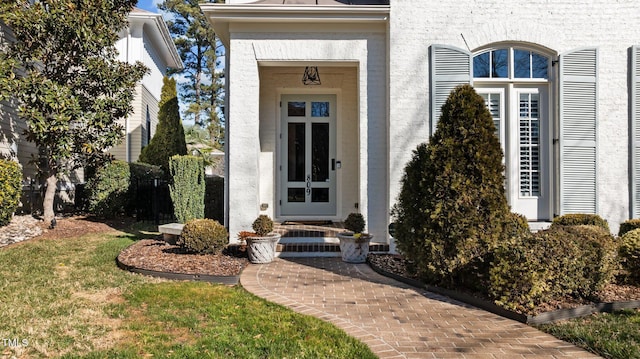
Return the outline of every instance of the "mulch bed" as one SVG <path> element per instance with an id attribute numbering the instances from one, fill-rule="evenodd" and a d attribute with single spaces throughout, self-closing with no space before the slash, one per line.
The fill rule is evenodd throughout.
<path id="1" fill-rule="evenodd" d="M 241 257 L 225 254 L 196 254 L 188 252 L 180 247 L 175 245 L 171 245 L 163 241 L 147 239 L 139 241 L 122 251 L 118 257 L 118 261 L 126 266 L 135 268 L 161 272 L 204 275 L 213 276 L 238 276 L 244 268 L 249 262 L 246 257 Z"/>

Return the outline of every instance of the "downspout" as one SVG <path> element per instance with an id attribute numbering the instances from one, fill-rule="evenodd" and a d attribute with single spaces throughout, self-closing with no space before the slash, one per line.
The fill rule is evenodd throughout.
<path id="1" fill-rule="evenodd" d="M 125 158 L 126 162 L 131 162 L 130 138 L 129 127 L 129 116 L 125 116 Z M 130 24 L 127 29 L 126 58 L 126 62 L 130 64 L 129 52 L 130 54 L 131 39 Z"/>

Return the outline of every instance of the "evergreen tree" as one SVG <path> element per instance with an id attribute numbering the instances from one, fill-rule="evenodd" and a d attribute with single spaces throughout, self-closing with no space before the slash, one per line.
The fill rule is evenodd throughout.
<path id="1" fill-rule="evenodd" d="M 169 158 L 175 155 L 187 155 L 187 150 L 184 129 L 180 118 L 178 101 L 176 87 L 176 80 L 166 77 L 163 80 L 158 120 L 158 124 L 156 128 L 156 132 L 148 145 L 142 151 L 139 158 L 140 162 L 161 166 L 165 173 L 169 174 Z"/>
<path id="2" fill-rule="evenodd" d="M 185 113 L 186 119 L 193 119 L 196 126 L 208 129 L 211 135 L 213 147 L 221 148 L 223 132 L 223 120 L 218 117 L 217 109 L 223 92 L 222 80 L 223 75 L 219 68 L 220 64 L 218 57 L 222 52 L 213 29 L 200 9 L 198 0 L 166 0 L 157 7 L 171 15 L 167 23 L 177 49 L 184 64 L 184 69 L 173 72 L 184 75 L 188 81 L 180 84 L 181 96 L 182 101 L 188 105 Z M 223 2 L 220 0 L 215 0 L 211 2 Z"/>
<path id="3" fill-rule="evenodd" d="M 23 76 L 0 76 L 0 99 L 13 96 L 18 104 L 19 115 L 26 123 L 26 139 L 35 143 L 43 157 L 39 168 L 46 180 L 46 189 L 43 202 L 44 218 L 48 224 L 54 217 L 54 198 L 58 180 L 70 162 L 87 164 L 93 159 L 99 159 L 105 150 L 116 144 L 123 136 L 123 128 L 117 122 L 132 111 L 131 105 L 136 83 L 141 80 L 147 70 L 141 63 L 133 65 L 118 61 L 115 44 L 118 39 L 118 32 L 127 26 L 127 16 L 135 4 L 136 0 L 70 0 L 66 1 L 44 0 L 0 0 L 0 20 L 12 29 L 17 40 L 3 49 L 4 54 L 0 58 L 0 72 L 6 73 L 8 65 L 13 68 L 12 72 Z"/>
<path id="4" fill-rule="evenodd" d="M 505 197 L 502 152 L 492 119 L 482 98 L 468 84 L 455 88 L 442 108 L 442 114 L 436 131 L 427 145 L 420 145 L 405 169 L 401 192 L 393 212 L 396 219 L 396 235 L 399 250 L 415 263 L 415 270 L 424 278 L 433 283 L 447 285 L 455 281 L 469 280 L 470 274 L 486 278 L 488 271 L 487 256 L 503 236 L 503 227 L 509 215 L 509 208 Z M 469 281 L 477 281 L 477 277 Z"/>

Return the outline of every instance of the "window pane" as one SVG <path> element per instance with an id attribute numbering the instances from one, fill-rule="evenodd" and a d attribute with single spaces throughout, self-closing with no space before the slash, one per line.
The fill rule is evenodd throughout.
<path id="1" fill-rule="evenodd" d="M 532 78 L 541 78 L 548 79 L 548 58 L 539 54 L 532 53 Z"/>
<path id="2" fill-rule="evenodd" d="M 305 123 L 288 123 L 288 181 L 304 181 L 305 175 Z"/>
<path id="3" fill-rule="evenodd" d="M 313 102 L 311 103 L 312 107 L 312 117 L 328 117 L 330 116 L 329 111 L 330 110 L 329 106 L 329 102 Z"/>
<path id="4" fill-rule="evenodd" d="M 288 102 L 288 116 L 291 117 L 304 117 L 305 115 L 305 111 L 306 103 L 304 102 Z"/>
<path id="5" fill-rule="evenodd" d="M 312 200 L 312 202 L 329 202 L 329 188 L 312 188 L 311 194 Z"/>
<path id="6" fill-rule="evenodd" d="M 514 52 L 514 74 L 515 78 L 531 78 L 531 62 L 530 51 L 519 50 L 515 49 Z"/>
<path id="7" fill-rule="evenodd" d="M 539 110 L 539 94 L 520 94 L 519 139 L 520 190 L 520 195 L 526 197 L 534 197 L 540 195 L 540 170 L 539 135 L 540 131 Z"/>
<path id="8" fill-rule="evenodd" d="M 287 198 L 288 202 L 305 202 L 305 188 L 288 188 L 288 196 Z"/>
<path id="9" fill-rule="evenodd" d="M 491 114 L 496 129 L 495 134 L 500 140 L 500 135 L 501 131 L 500 129 L 501 123 L 500 125 L 501 120 L 500 115 L 500 106 L 501 97 L 499 93 L 483 93 L 481 95 L 485 101 L 485 103 Z"/>
<path id="10" fill-rule="evenodd" d="M 491 76 L 489 71 L 490 67 L 489 65 L 490 53 L 486 52 L 481 54 L 474 56 L 473 61 L 473 65 L 474 77 L 483 78 L 487 78 Z"/>
<path id="11" fill-rule="evenodd" d="M 492 69 L 491 78 L 508 78 L 508 52 L 505 48 L 500 50 L 496 50 L 491 52 L 492 58 Z"/>
<path id="12" fill-rule="evenodd" d="M 324 182 L 329 180 L 329 123 L 312 123 L 312 181 L 317 182 Z"/>

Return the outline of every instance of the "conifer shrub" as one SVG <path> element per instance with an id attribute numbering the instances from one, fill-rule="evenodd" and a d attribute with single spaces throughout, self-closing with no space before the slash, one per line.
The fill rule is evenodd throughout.
<path id="1" fill-rule="evenodd" d="M 490 274 L 490 283 L 489 294 L 498 304 L 509 309 L 527 313 L 540 304 L 554 300 L 561 300 L 567 296 L 589 299 L 613 279 L 616 267 L 616 248 L 613 237 L 609 232 L 598 226 L 589 225 L 571 226 L 561 226 L 557 225 L 549 229 L 532 234 L 510 238 L 500 243 L 494 252 Z"/>
<path id="2" fill-rule="evenodd" d="M 595 214 L 587 214 L 579 213 L 577 214 L 567 214 L 554 218 L 552 222 L 552 226 L 562 225 L 563 226 L 588 225 L 595 225 L 603 228 L 608 231 L 610 230 L 607 221 Z"/>
<path id="3" fill-rule="evenodd" d="M 266 236 L 273 231 L 273 222 L 271 218 L 266 215 L 259 215 L 253 223 L 252 227 L 257 236 L 262 237 Z"/>
<path id="4" fill-rule="evenodd" d="M 179 223 L 186 223 L 193 219 L 200 219 L 204 218 L 204 201 L 205 193 L 204 166 L 202 158 L 194 156 L 172 156 L 169 162 L 169 165 L 172 182 L 170 186 L 170 194 L 174 208 L 174 214 Z"/>
<path id="5" fill-rule="evenodd" d="M 123 213 L 128 203 L 129 199 L 128 195 L 130 182 L 130 173 L 129 164 L 123 161 L 115 160 L 105 164 L 101 167 L 96 169 L 94 176 L 89 179 L 85 187 L 87 194 L 89 212 L 97 216 L 112 218 Z"/>
<path id="6" fill-rule="evenodd" d="M 345 229 L 346 229 L 354 233 L 363 233 L 365 226 L 365 219 L 361 213 L 350 213 L 347 217 L 344 222 Z"/>
<path id="7" fill-rule="evenodd" d="M 167 173 L 169 173 L 169 158 L 175 155 L 187 155 L 187 150 L 184 129 L 180 117 L 178 100 L 175 80 L 165 77 L 163 81 L 161 100 L 159 104 L 158 123 L 155 134 L 148 145 L 144 147 L 139 157 L 139 161 L 146 163 L 160 166 Z"/>
<path id="8" fill-rule="evenodd" d="M 635 229 L 636 229 L 640 228 L 640 219 L 630 219 L 626 221 L 622 223 L 621 223 L 619 231 L 618 236 L 621 237 L 626 233 Z"/>
<path id="9" fill-rule="evenodd" d="M 16 209 L 18 208 L 22 191 L 22 171 L 20 165 L 12 160 L 0 159 L 0 226 L 5 226 L 10 222 Z"/>
<path id="10" fill-rule="evenodd" d="M 510 213 L 505 195 L 502 159 L 503 155 L 492 118 L 482 97 L 477 94 L 470 85 L 462 85 L 453 91 L 442 108 L 442 113 L 436 131 L 427 145 L 422 144 L 413 152 L 413 157 L 406 167 L 398 200 L 393 210 L 396 224 L 396 236 L 399 250 L 414 264 L 417 274 L 430 283 L 448 286 L 468 276 L 470 270 L 484 270 L 484 273 L 471 273 L 488 280 L 488 266 L 484 265 L 480 268 L 472 263 L 486 263 L 489 255 L 503 236 L 504 226 Z"/>
<path id="11" fill-rule="evenodd" d="M 225 227 L 215 220 L 207 219 L 192 219 L 185 224 L 181 233 L 178 239 L 177 244 L 191 252 L 202 254 L 218 254 L 224 249 L 228 242 L 228 233 Z"/>
<path id="12" fill-rule="evenodd" d="M 640 229 L 634 229 L 625 233 L 621 238 L 621 243 L 619 249 L 619 256 L 622 267 L 627 273 L 628 280 L 632 283 L 640 284 Z"/>

